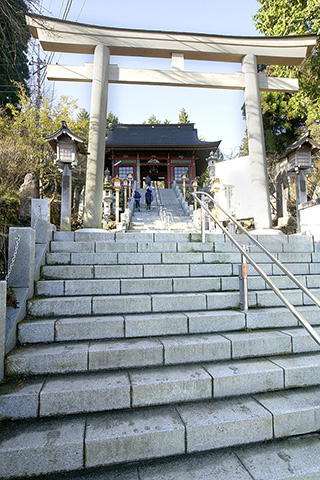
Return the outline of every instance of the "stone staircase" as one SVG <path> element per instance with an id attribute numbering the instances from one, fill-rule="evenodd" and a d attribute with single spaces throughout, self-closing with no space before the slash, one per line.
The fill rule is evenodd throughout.
<path id="1" fill-rule="evenodd" d="M 318 346 L 249 265 L 249 312 L 240 312 L 237 272 L 240 256 L 222 234 L 207 234 L 207 244 L 200 243 L 201 235 L 196 233 L 116 233 L 80 230 L 76 232 L 57 232 L 40 279 L 36 284 L 36 296 L 29 301 L 27 318 L 18 326 L 19 344 L 6 358 L 6 380 L 0 387 L 0 478 L 17 478 L 117 480 L 221 479 L 260 480 L 320 478 L 320 359 Z M 272 252 L 317 295 L 320 287 L 320 252 L 309 236 L 258 236 L 259 240 Z M 253 249 L 252 256 L 320 333 L 320 311 L 262 254 Z M 246 239 L 237 235 L 240 244 Z"/>
<path id="2" fill-rule="evenodd" d="M 159 189 L 158 191 L 162 207 L 171 215 L 170 231 L 179 233 L 188 232 L 196 233 L 196 229 L 190 216 L 185 214 L 173 189 Z M 158 206 L 156 196 L 154 193 L 154 201 L 151 206 L 151 211 L 147 211 L 145 208 L 144 201 L 145 189 L 139 189 L 141 196 L 141 207 L 140 212 L 135 210 L 130 226 L 130 231 L 147 232 L 165 232 L 167 228 L 164 222 L 160 217 L 159 204 Z"/>

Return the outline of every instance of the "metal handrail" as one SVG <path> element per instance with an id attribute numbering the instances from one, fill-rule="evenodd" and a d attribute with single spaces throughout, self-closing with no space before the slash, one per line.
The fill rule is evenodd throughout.
<path id="1" fill-rule="evenodd" d="M 233 237 L 223 225 L 209 209 L 206 204 L 198 197 L 198 193 L 209 198 L 227 217 L 259 247 L 307 296 L 320 308 L 320 302 L 307 287 L 306 287 L 273 255 L 253 236 L 231 215 L 210 195 L 206 192 L 194 192 L 192 194 L 199 204 L 215 222 L 253 267 L 266 282 L 280 299 L 297 319 L 304 327 L 320 347 L 320 336 L 310 324 L 282 293 L 269 277 L 251 257 L 248 253 Z"/>

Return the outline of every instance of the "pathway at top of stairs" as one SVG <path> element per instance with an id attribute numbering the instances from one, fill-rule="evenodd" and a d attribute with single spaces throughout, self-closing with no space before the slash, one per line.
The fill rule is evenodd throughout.
<path id="1" fill-rule="evenodd" d="M 185 214 L 173 189 L 159 189 L 160 204 L 159 206 L 154 191 L 153 192 L 154 200 L 151 206 L 151 210 L 147 211 L 144 203 L 145 189 L 139 189 L 141 196 L 141 205 L 140 212 L 135 210 L 130 226 L 130 230 L 143 232 L 154 231 L 165 232 L 167 228 L 164 221 L 160 218 L 160 205 L 167 211 L 171 215 L 172 221 L 170 225 L 170 230 L 174 232 L 197 232 L 190 216 Z"/>
<path id="2" fill-rule="evenodd" d="M 238 272 L 239 255 L 222 234 L 207 234 L 207 242 L 202 244 L 198 233 L 89 232 L 80 231 L 55 233 L 40 280 L 36 282 L 36 296 L 28 302 L 28 315 L 18 328 L 18 345 L 6 357 L 6 380 L 0 387 L 0 479 L 21 478 L 80 480 L 206 480 L 245 480 L 314 479 L 320 477 L 320 362 L 319 347 L 249 266 L 249 312 L 239 311 Z M 257 237 L 317 295 L 320 290 L 320 250 L 309 236 L 261 236 Z M 253 248 L 253 257 L 320 333 L 319 311 L 266 257 Z M 239 235 L 237 240 L 242 244 L 246 240 Z"/>

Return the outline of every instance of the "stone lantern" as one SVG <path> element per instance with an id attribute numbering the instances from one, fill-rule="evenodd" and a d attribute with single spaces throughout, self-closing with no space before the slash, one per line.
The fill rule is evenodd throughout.
<path id="1" fill-rule="evenodd" d="M 103 218 L 107 224 L 111 213 L 111 206 L 113 202 L 113 190 L 114 190 L 111 182 L 110 181 L 110 171 L 106 168 L 105 175 L 103 189 Z"/>
<path id="2" fill-rule="evenodd" d="M 123 179 L 124 195 L 124 210 L 126 210 L 127 206 L 127 189 L 129 182 L 126 178 L 124 179 Z"/>
<path id="3" fill-rule="evenodd" d="M 122 181 L 120 177 L 117 176 L 112 179 L 112 180 L 114 188 L 116 193 L 115 212 L 115 217 L 116 223 L 119 223 L 119 200 L 120 196 L 119 196 L 121 188 L 121 185 Z"/>
<path id="4" fill-rule="evenodd" d="M 213 151 L 211 151 L 209 157 L 207 158 L 206 159 L 208 166 L 209 174 L 211 183 L 215 178 L 216 174 L 216 163 L 217 163 L 223 160 L 216 157 L 215 158 Z"/>
<path id="5" fill-rule="evenodd" d="M 197 191 L 198 185 L 198 180 L 195 178 L 191 183 L 194 193 Z M 194 201 L 194 210 L 197 210 L 197 202 L 195 198 Z"/>
<path id="6" fill-rule="evenodd" d="M 133 175 L 130 171 L 127 175 L 127 176 L 129 183 L 129 199 L 131 199 L 131 186 L 133 178 Z"/>
<path id="7" fill-rule="evenodd" d="M 60 231 L 70 231 L 71 227 L 71 196 L 72 192 L 71 181 L 71 169 L 77 166 L 78 162 L 78 154 L 87 155 L 87 152 L 84 144 L 85 140 L 79 137 L 68 128 L 66 122 L 62 120 L 62 125 L 60 129 L 53 134 L 44 138 L 49 143 L 56 154 L 55 164 L 62 173 L 61 205 Z"/>
<path id="8" fill-rule="evenodd" d="M 283 155 L 278 159 L 281 160 L 285 159 L 287 164 L 287 173 L 288 177 L 295 177 L 296 197 L 297 225 L 297 230 L 300 231 L 300 216 L 299 205 L 307 202 L 306 175 L 312 172 L 314 168 L 311 156 L 314 151 L 317 151 L 319 146 L 310 138 L 310 130 L 307 133 L 287 148 Z"/>
<path id="9" fill-rule="evenodd" d="M 183 184 L 183 195 L 185 199 L 186 197 L 186 184 L 187 174 L 185 173 L 184 172 L 181 176 L 181 177 Z"/>

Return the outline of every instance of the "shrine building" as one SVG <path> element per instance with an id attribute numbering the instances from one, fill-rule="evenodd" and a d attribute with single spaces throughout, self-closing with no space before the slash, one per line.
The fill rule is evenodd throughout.
<path id="1" fill-rule="evenodd" d="M 137 182 L 137 188 L 143 187 L 144 178 L 148 175 L 154 181 L 159 182 L 159 186 L 166 188 L 171 188 L 173 181 L 181 182 L 181 174 L 186 173 L 189 181 L 202 174 L 207 166 L 206 158 L 219 147 L 220 141 L 203 141 L 198 138 L 197 130 L 191 122 L 190 124 L 139 124 L 135 125 L 121 124 L 114 125 L 106 140 L 106 147 L 105 168 L 108 167 L 113 177 L 117 175 L 121 178 L 126 178 L 128 173 L 132 173 L 134 178 Z"/>

